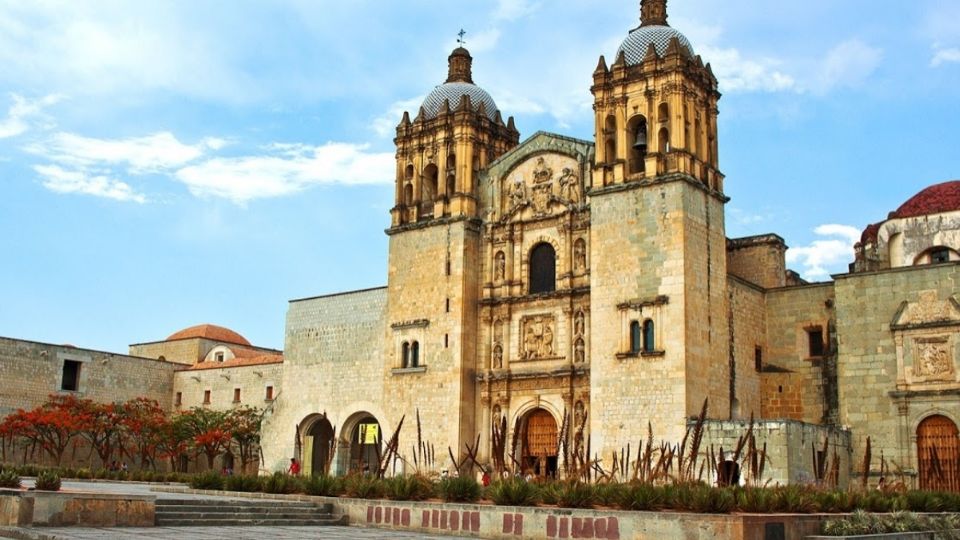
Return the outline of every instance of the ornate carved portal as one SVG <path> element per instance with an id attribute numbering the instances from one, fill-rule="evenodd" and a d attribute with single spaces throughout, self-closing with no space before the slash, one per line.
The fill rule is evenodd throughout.
<path id="1" fill-rule="evenodd" d="M 555 357 L 554 339 L 556 326 L 554 317 L 550 315 L 538 315 L 523 318 L 521 322 L 521 336 L 520 357 L 525 360 L 535 360 Z"/>

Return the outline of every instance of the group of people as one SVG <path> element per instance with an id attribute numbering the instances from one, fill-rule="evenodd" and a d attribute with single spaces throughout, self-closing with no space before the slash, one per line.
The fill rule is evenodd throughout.
<path id="1" fill-rule="evenodd" d="M 115 460 L 108 465 L 107 470 L 114 472 L 128 472 L 128 467 L 125 462 L 119 462 Z"/>

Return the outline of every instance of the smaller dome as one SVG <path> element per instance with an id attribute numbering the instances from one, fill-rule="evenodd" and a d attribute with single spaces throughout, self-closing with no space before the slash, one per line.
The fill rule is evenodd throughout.
<path id="1" fill-rule="evenodd" d="M 905 218 L 948 212 L 960 210 L 960 180 L 954 180 L 930 186 L 922 190 L 904 203 L 895 211 L 890 214 L 888 219 Z"/>
<path id="2" fill-rule="evenodd" d="M 478 110 L 481 103 L 484 104 L 486 114 L 491 120 L 495 118 L 498 108 L 492 97 L 483 89 L 473 84 L 465 82 L 448 82 L 434 88 L 424 100 L 422 105 L 426 113 L 426 119 L 435 118 L 439 113 L 445 100 L 449 100 L 451 110 L 454 110 L 460 106 L 464 95 L 469 97 L 474 110 Z"/>
<path id="3" fill-rule="evenodd" d="M 167 341 L 195 338 L 199 338 L 242 345 L 251 346 L 250 342 L 241 335 L 229 329 L 211 324 L 202 324 L 181 330 L 170 335 L 166 340 Z"/>
<path id="4" fill-rule="evenodd" d="M 648 25 L 638 27 L 631 31 L 619 47 L 617 55 L 623 51 L 627 65 L 636 65 L 641 64 L 646 55 L 648 47 L 652 42 L 658 55 L 665 55 L 672 38 L 676 37 L 682 48 L 692 56 L 694 55 L 693 47 L 684 35 L 670 26 L 660 25 Z"/>

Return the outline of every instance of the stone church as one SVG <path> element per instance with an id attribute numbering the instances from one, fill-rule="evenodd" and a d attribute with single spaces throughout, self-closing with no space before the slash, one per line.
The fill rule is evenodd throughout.
<path id="1" fill-rule="evenodd" d="M 807 481 L 815 477 L 813 456 L 825 447 L 840 458 L 842 482 L 863 473 L 859 465 L 868 435 L 874 451 L 918 486 L 960 490 L 960 380 L 956 366 L 960 341 L 960 180 L 932 185 L 865 230 L 849 272 L 823 283 L 807 283 L 786 268 L 784 239 L 774 234 L 728 239 L 725 230 L 725 179 L 719 167 L 717 78 L 684 35 L 668 25 L 666 0 L 642 0 L 640 25 L 628 31 L 611 63 L 601 56 L 592 77 L 596 134 L 592 142 L 539 131 L 522 142 L 516 125 L 472 78 L 472 55 L 461 46 L 450 53 L 448 79 L 431 91 L 415 114 L 404 113 L 397 128 L 394 204 L 390 212 L 387 286 L 290 301 L 284 352 L 258 349 L 224 329 L 185 332 L 195 341 L 171 375 L 169 407 L 236 406 L 240 395 L 267 396 L 263 467 L 280 470 L 295 455 L 310 474 L 329 461 L 340 475 L 370 463 L 404 417 L 399 449 L 409 459 L 417 440 L 415 417 L 420 416 L 423 440 L 435 446 L 439 468 L 448 468 L 447 447 L 459 455 L 479 437 L 479 460 L 490 461 L 492 426 L 504 423 L 523 467 L 542 476 L 562 468 L 558 438 L 565 433 L 567 448 L 587 448 L 609 468 L 612 454 L 647 439 L 649 423 L 656 438 L 678 443 L 706 399 L 709 407 L 705 444 L 732 446 L 754 416 L 759 441 L 768 445 L 768 478 L 781 483 Z M 164 342 L 131 346 L 132 361 L 182 349 L 176 334 Z M 233 391 L 233 403 L 210 398 Z M 21 348 L 0 357 L 0 370 Z"/>

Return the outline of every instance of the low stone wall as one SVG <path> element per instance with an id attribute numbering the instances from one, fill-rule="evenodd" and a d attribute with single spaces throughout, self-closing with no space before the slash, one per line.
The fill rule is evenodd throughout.
<path id="1" fill-rule="evenodd" d="M 98 494 L 67 492 L 49 492 L 0 489 L 0 526 L 35 526 L 134 527 L 152 527 L 155 522 L 155 497 L 149 496 Z"/>
<path id="2" fill-rule="evenodd" d="M 669 512 L 636 512 L 613 510 L 590 510 L 547 507 L 514 507 L 485 504 L 454 504 L 450 503 L 376 500 L 196 490 L 172 487 L 157 487 L 153 491 L 223 495 L 239 497 L 289 499 L 333 504 L 335 513 L 347 515 L 349 524 L 356 526 L 480 538 L 513 539 L 560 539 L 573 538 L 617 540 L 622 539 L 699 539 L 762 540 L 769 539 L 802 540 L 819 532 L 822 521 L 838 516 L 822 514 L 720 514 L 716 515 Z"/>

